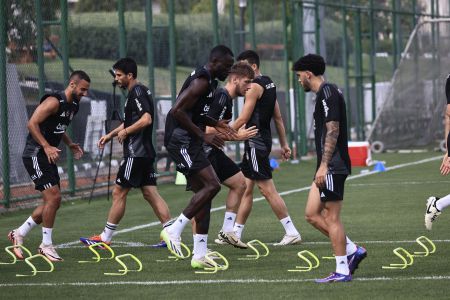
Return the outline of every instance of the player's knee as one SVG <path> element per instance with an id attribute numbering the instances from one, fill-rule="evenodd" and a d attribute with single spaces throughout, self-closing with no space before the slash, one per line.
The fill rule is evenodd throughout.
<path id="1" fill-rule="evenodd" d="M 317 218 L 319 217 L 315 214 L 305 213 L 305 219 L 308 223 L 313 225 L 317 223 Z"/>
<path id="2" fill-rule="evenodd" d="M 61 196 L 62 195 L 58 194 L 56 195 L 55 195 L 49 199 L 48 200 L 46 205 L 51 207 L 56 210 L 59 209 L 61 201 Z"/>
<path id="3" fill-rule="evenodd" d="M 216 181 L 211 181 L 209 185 L 206 187 L 207 191 L 212 197 L 216 195 L 220 190 L 221 189 L 221 185 Z"/>
<path id="4" fill-rule="evenodd" d="M 272 193 L 271 189 L 264 186 L 259 186 L 259 189 L 262 195 L 267 199 L 271 198 Z"/>

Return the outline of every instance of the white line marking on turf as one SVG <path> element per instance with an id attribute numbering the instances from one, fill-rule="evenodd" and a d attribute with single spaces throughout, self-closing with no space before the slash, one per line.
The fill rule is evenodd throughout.
<path id="1" fill-rule="evenodd" d="M 417 243 L 417 240 L 369 240 L 367 241 L 355 241 L 355 243 L 363 245 L 368 244 L 388 244 L 411 243 Z M 150 247 L 154 244 L 146 244 L 139 242 L 114 241 L 114 248 L 131 248 Z M 331 243 L 328 241 L 320 241 L 316 242 L 302 242 L 302 245 L 328 245 Z M 62 248 L 69 249 L 83 248 L 86 246 L 79 244 L 81 245 L 66 245 L 64 246 L 58 246 L 58 249 Z M 446 239 L 444 240 L 431 240 L 435 243 L 450 243 L 450 240 Z M 273 246 L 276 243 L 270 242 L 262 243 Z M 194 245 L 186 242 L 186 246 L 192 247 Z M 217 246 L 219 245 L 214 245 Z"/>
<path id="2" fill-rule="evenodd" d="M 245 279 L 201 280 L 184 280 L 162 281 L 124 281 L 102 282 L 69 282 L 53 283 L 49 282 L 37 283 L 6 283 L 0 284 L 0 287 L 10 287 L 33 286 L 107 286 L 124 285 L 147 286 L 176 285 L 193 285 L 216 284 L 249 284 L 256 283 L 254 284 L 263 283 L 290 283 L 313 282 L 316 278 L 294 279 L 255 279 Z M 415 276 L 411 277 L 368 277 L 354 278 L 353 281 L 358 281 L 362 282 L 371 281 L 369 282 L 378 281 L 414 281 L 449 280 L 450 276 Z"/>
<path id="3" fill-rule="evenodd" d="M 393 166 L 387 167 L 385 172 L 405 167 L 416 165 L 433 161 L 440 159 L 442 159 L 442 155 L 429 158 L 413 162 L 406 163 Z M 136 226 L 119 230 L 115 232 L 114 236 L 118 234 L 129 232 L 146 228 L 155 226 L 160 225 L 160 222 L 152 222 L 150 223 Z M 279 195 L 282 196 L 300 192 L 305 191 L 310 189 L 310 185 L 306 187 L 280 192 Z M 371 171 L 363 174 L 353 175 L 348 177 L 347 181 L 380 173 L 376 171 Z M 79 241 L 75 241 L 71 242 L 65 243 L 55 246 L 58 248 L 62 248 L 80 243 Z M 212 207 L 211 212 L 223 210 L 226 208 L 225 205 L 217 207 L 213 208 Z M 257 197 L 259 198 L 254 198 L 253 202 L 257 202 L 261 201 L 265 199 L 264 197 Z"/>

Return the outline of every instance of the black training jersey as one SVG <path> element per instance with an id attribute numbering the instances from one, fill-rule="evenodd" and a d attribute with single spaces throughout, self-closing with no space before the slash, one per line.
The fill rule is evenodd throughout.
<path id="1" fill-rule="evenodd" d="M 447 101 L 447 104 L 450 104 L 450 74 L 449 74 L 446 81 L 446 85 L 445 89 Z"/>
<path id="2" fill-rule="evenodd" d="M 72 118 L 76 115 L 79 109 L 79 105 L 77 101 L 68 102 L 64 91 L 59 93 L 49 94 L 44 95 L 39 102 L 41 103 L 49 97 L 54 97 L 58 99 L 59 103 L 59 107 L 57 113 L 48 117 L 39 125 L 41 133 L 50 145 L 54 147 L 58 147 L 61 141 L 63 135 L 66 131 L 71 122 Z M 30 133 L 29 133 L 27 137 L 25 148 L 24 147 L 23 157 L 34 157 L 40 154 L 46 155 L 41 145 L 36 142 Z"/>
<path id="3" fill-rule="evenodd" d="M 207 116 L 216 120 L 223 120 L 221 119 L 230 120 L 232 117 L 232 110 L 233 106 L 232 99 L 228 92 L 225 88 L 218 88 L 214 94 L 214 98 L 210 106 Z M 211 145 L 204 143 L 204 149 L 206 153 L 210 153 L 213 147 Z"/>
<path id="4" fill-rule="evenodd" d="M 208 112 L 212 101 L 214 92 L 217 87 L 218 82 L 212 78 L 206 67 L 201 67 L 201 68 L 194 70 L 186 80 L 183 85 L 179 93 L 179 95 L 190 86 L 191 82 L 198 78 L 205 78 L 208 80 L 209 84 L 208 90 L 202 95 L 199 98 L 191 110 L 187 112 L 193 123 L 203 131 L 206 129 L 204 118 Z M 166 146 L 168 145 L 170 139 L 173 135 L 190 139 L 198 139 L 192 135 L 178 123 L 169 110 L 166 120 L 165 133 L 165 137 L 164 141 Z"/>
<path id="5" fill-rule="evenodd" d="M 326 128 L 326 123 L 332 121 L 339 121 L 339 134 L 335 149 L 331 160 L 328 166 L 328 172 L 332 174 L 351 174 L 351 165 L 348 150 L 347 127 L 346 106 L 342 92 L 334 84 L 324 83 L 320 88 L 316 95 L 316 101 L 314 115 L 314 123 L 315 141 L 317 156 L 317 170 L 319 167 L 321 162 L 327 129 Z"/>
<path id="6" fill-rule="evenodd" d="M 145 127 L 144 129 L 136 133 L 128 135 L 123 144 L 124 157 L 140 157 L 155 158 L 156 154 L 152 141 L 152 134 L 154 119 L 154 106 L 151 92 L 148 88 L 141 84 L 136 84 L 129 93 L 126 100 L 124 112 L 125 117 L 124 120 L 124 128 L 129 127 L 138 121 L 144 113 L 149 113 L 151 117 L 152 121 L 150 125 Z"/>
<path id="7" fill-rule="evenodd" d="M 263 150 L 271 151 L 272 141 L 270 123 L 273 116 L 275 105 L 277 99 L 276 92 L 276 87 L 273 81 L 267 76 L 260 75 L 253 80 L 253 83 L 259 84 L 264 90 L 261 98 L 257 100 L 252 114 L 246 125 L 246 129 L 254 125 L 258 130 L 257 135 L 244 142 L 248 148 L 248 146 Z"/>

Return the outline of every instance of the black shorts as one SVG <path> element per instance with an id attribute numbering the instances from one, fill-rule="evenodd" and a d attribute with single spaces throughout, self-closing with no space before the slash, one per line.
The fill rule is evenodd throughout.
<path id="1" fill-rule="evenodd" d="M 57 168 L 56 164 L 49 163 L 47 157 L 42 155 L 35 157 L 23 157 L 23 162 L 26 169 L 31 178 L 35 185 L 35 190 L 43 191 L 56 185 L 60 186 L 60 179 Z"/>
<path id="2" fill-rule="evenodd" d="M 326 177 L 326 188 L 323 189 L 319 188 L 321 202 L 334 201 L 339 201 L 343 200 L 344 193 L 344 189 L 345 181 L 347 177 L 347 175 L 343 174 L 327 174 Z"/>
<path id="3" fill-rule="evenodd" d="M 244 153 L 241 165 L 241 169 L 245 177 L 254 180 L 267 180 L 272 178 L 272 169 L 270 166 L 270 161 L 269 159 L 270 151 L 257 149 L 253 147 L 245 147 L 245 153 Z"/>
<path id="4" fill-rule="evenodd" d="M 174 143 L 171 141 L 166 148 L 170 156 L 175 163 L 177 171 L 183 173 L 187 178 L 193 175 L 197 172 L 207 167 L 211 164 L 206 155 L 204 151 L 201 143 L 180 144 Z"/>
<path id="5" fill-rule="evenodd" d="M 135 158 L 131 157 L 125 157 L 122 161 L 119 169 L 115 183 L 125 188 L 135 187 L 150 186 L 156 186 L 156 173 L 154 167 L 154 159 L 148 158 L 139 157 Z"/>
<path id="6" fill-rule="evenodd" d="M 235 162 L 228 157 L 222 150 L 214 149 L 210 152 L 208 158 L 212 166 L 220 181 L 222 183 L 229 178 L 230 178 L 240 172 L 240 169 Z"/>

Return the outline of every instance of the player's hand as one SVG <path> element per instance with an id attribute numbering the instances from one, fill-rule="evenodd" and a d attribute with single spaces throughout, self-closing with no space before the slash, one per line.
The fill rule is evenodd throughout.
<path id="1" fill-rule="evenodd" d="M 59 158 L 59 152 L 61 152 L 61 150 L 55 147 L 49 145 L 45 147 L 44 146 L 44 151 L 48 159 L 48 162 L 54 165 Z"/>
<path id="2" fill-rule="evenodd" d="M 79 144 L 75 143 L 73 143 L 69 145 L 69 147 L 71 150 L 73 154 L 75 159 L 80 159 L 84 153 L 82 149 Z"/>
<path id="3" fill-rule="evenodd" d="M 204 134 L 203 138 L 205 143 L 212 145 L 218 148 L 222 148 L 224 146 L 224 142 L 222 138 L 221 138 L 215 133 L 207 133 L 209 134 Z"/>
<path id="4" fill-rule="evenodd" d="M 326 182 L 327 169 L 329 169 L 326 166 L 321 164 L 315 175 L 315 179 L 314 181 L 317 187 L 320 188 L 325 188 L 326 186 L 325 182 Z"/>
<path id="5" fill-rule="evenodd" d="M 450 158 L 448 156 L 448 151 L 444 156 L 443 160 L 441 164 L 440 169 L 441 174 L 445 176 L 449 174 L 450 174 Z"/>
<path id="6" fill-rule="evenodd" d="M 257 134 L 259 130 L 254 126 L 250 127 L 246 129 L 245 126 L 246 126 L 245 124 L 238 130 L 237 134 L 238 136 L 238 140 L 243 141 L 253 137 Z"/>
<path id="7" fill-rule="evenodd" d="M 111 138 L 109 134 L 102 136 L 99 140 L 97 144 L 98 146 L 98 148 L 103 149 L 106 143 L 110 141 Z"/>
<path id="8" fill-rule="evenodd" d="M 289 146 L 287 145 L 281 147 L 281 156 L 284 162 L 285 161 L 287 160 L 290 159 L 291 155 L 291 150 Z"/>
<path id="9" fill-rule="evenodd" d="M 119 131 L 118 135 L 117 135 L 119 143 L 122 144 L 123 144 L 123 143 L 127 137 L 128 135 L 127 130 L 124 128 L 123 130 Z"/>
<path id="10" fill-rule="evenodd" d="M 232 128 L 229 125 L 230 120 L 219 120 L 214 128 L 219 132 L 225 136 L 227 140 L 236 140 L 238 139 L 238 135 L 236 131 Z"/>

